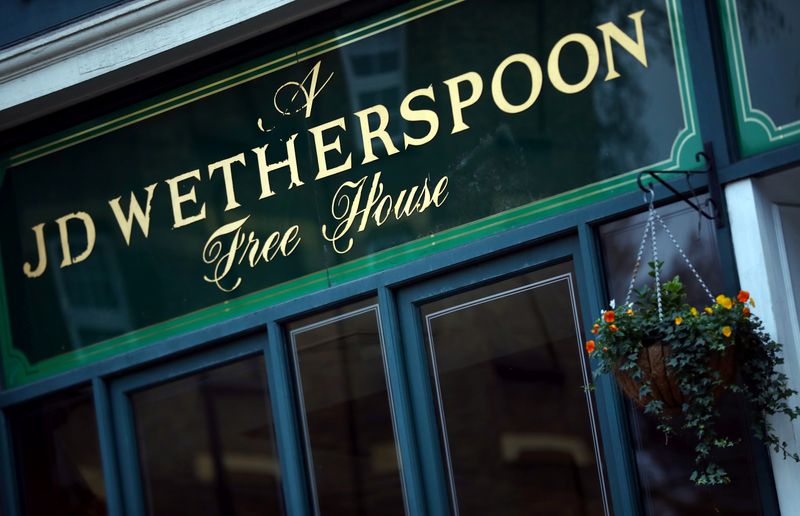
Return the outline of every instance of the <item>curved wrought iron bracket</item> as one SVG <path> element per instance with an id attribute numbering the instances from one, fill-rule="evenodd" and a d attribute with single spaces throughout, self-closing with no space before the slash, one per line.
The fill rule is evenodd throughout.
<path id="1" fill-rule="evenodd" d="M 640 189 L 647 194 L 653 194 L 653 182 L 644 183 L 648 176 L 666 188 L 681 200 L 690 206 L 703 217 L 709 220 L 714 220 L 717 228 L 724 228 L 724 218 L 721 188 L 719 182 L 714 160 L 713 150 L 710 142 L 705 142 L 703 151 L 697 153 L 695 158 L 698 163 L 705 162 L 706 166 L 704 170 L 677 171 L 662 171 L 648 170 L 640 172 L 637 177 L 637 183 Z M 709 198 L 701 207 L 696 200 L 696 195 L 694 200 L 679 191 L 661 177 L 664 174 L 680 174 L 685 176 L 690 190 L 694 195 L 694 190 L 690 181 L 692 175 L 707 175 Z"/>

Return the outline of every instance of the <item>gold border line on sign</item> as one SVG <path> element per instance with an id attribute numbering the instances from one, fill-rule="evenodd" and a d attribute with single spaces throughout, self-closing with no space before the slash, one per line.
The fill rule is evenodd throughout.
<path id="1" fill-rule="evenodd" d="M 410 14 L 435 4 L 439 4 L 444 0 L 433 0 L 369 25 L 281 57 L 267 63 L 262 64 L 164 100 L 99 124 L 67 135 L 61 138 L 10 156 L 10 166 L 17 166 L 134 124 L 240 85 L 262 77 L 302 61 L 343 47 L 463 2 L 467 0 L 453 0 L 424 12 L 365 34 L 363 30 L 383 25 L 387 22 Z M 324 50 L 298 59 L 299 55 L 336 42 L 342 42 Z M 273 68 L 269 68 L 288 59 L 292 61 Z M 249 74 L 268 68 L 261 73 Z M 362 34 L 352 39 L 346 40 L 358 34 Z M 173 104 L 182 99 L 186 101 Z M 162 109 L 156 109 L 163 106 L 167 106 Z M 197 94 L 206 91 L 201 95 Z"/>

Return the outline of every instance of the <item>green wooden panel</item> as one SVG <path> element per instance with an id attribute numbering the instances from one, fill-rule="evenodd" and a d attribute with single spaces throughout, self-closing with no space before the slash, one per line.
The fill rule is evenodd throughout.
<path id="1" fill-rule="evenodd" d="M 6 321 L 0 351 L 7 385 L 18 385 L 343 282 L 357 278 L 630 191 L 640 169 L 694 168 L 694 154 L 701 149 L 679 6 L 675 0 L 638 0 L 610 6 L 599 0 L 564 7 L 560 1 L 435 0 L 416 2 L 263 58 L 10 153 L 0 189 L 0 229 Z M 286 253 L 249 265 L 272 232 L 287 236 Z M 134 219 L 126 242 L 131 194 L 137 199 L 149 232 Z M 266 168 L 286 160 L 293 150 L 295 167 Z M 73 260 L 65 259 L 62 228 Z M 437 119 L 435 132 L 422 116 Z M 251 233 L 261 246 L 249 247 Z M 391 210 L 389 201 L 408 210 Z"/>
<path id="2" fill-rule="evenodd" d="M 800 94 L 797 89 L 800 82 L 800 55 L 796 52 L 800 42 L 800 4 L 795 0 L 719 0 L 730 82 L 732 91 L 733 110 L 738 131 L 740 150 L 744 156 L 749 156 L 800 141 Z"/>

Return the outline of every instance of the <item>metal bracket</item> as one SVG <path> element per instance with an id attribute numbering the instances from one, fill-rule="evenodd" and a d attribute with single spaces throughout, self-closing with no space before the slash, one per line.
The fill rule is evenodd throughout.
<path id="1" fill-rule="evenodd" d="M 715 165 L 713 151 L 711 143 L 705 142 L 704 150 L 695 154 L 695 160 L 699 163 L 704 161 L 706 165 L 705 170 L 678 171 L 641 171 L 637 177 L 637 183 L 640 189 L 647 194 L 653 194 L 652 182 L 645 184 L 643 180 L 645 176 L 649 176 L 665 187 L 682 201 L 689 205 L 703 217 L 709 220 L 714 220 L 717 228 L 723 228 L 725 219 L 723 211 L 722 194 Z M 677 190 L 670 184 L 658 175 L 662 174 L 681 174 L 685 176 L 690 190 L 694 194 L 690 181 L 691 175 L 707 175 L 709 198 L 702 207 L 682 193 Z M 710 205 L 710 214 L 707 210 Z"/>

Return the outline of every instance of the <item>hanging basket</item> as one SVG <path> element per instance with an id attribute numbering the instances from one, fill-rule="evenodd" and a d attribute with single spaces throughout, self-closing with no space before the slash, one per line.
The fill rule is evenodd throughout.
<path id="1" fill-rule="evenodd" d="M 642 382 L 635 380 L 625 371 L 615 368 L 614 373 L 617 383 L 624 394 L 641 408 L 645 407 L 648 403 L 654 400 L 662 402 L 664 410 L 668 415 L 675 415 L 681 412 L 683 404 L 687 401 L 687 396 L 681 391 L 675 373 L 666 365 L 671 349 L 670 345 L 658 340 L 644 346 L 638 356 L 637 363 L 643 374 Z M 736 363 L 735 356 L 732 349 L 722 353 L 714 353 L 709 356 L 711 370 L 719 373 L 722 384 L 715 389 L 714 395 L 716 399 L 724 392 L 724 387 L 733 382 L 736 372 Z M 640 396 L 641 388 L 646 383 L 650 384 L 651 394 Z"/>
<path id="2" fill-rule="evenodd" d="M 800 408 L 789 404 L 788 400 L 797 393 L 789 387 L 787 376 L 775 369 L 782 362 L 780 355 L 781 346 L 772 340 L 751 310 L 756 304 L 747 291 L 742 290 L 734 297 L 712 294 L 653 206 L 650 194 L 649 215 L 624 303 L 617 307 L 613 299 L 592 327 L 593 338 L 586 341 L 586 349 L 593 361 L 594 375 L 611 373 L 626 396 L 658 420 L 658 427 L 668 436 L 679 429 L 688 433 L 696 443 L 694 462 L 695 467 L 689 478 L 697 485 L 726 484 L 731 478 L 713 457 L 716 449 L 734 446 L 735 442 L 715 427 L 721 409 L 717 400 L 726 389 L 741 392 L 750 404 L 754 435 L 770 446 L 773 450 L 800 462 L 800 454 L 790 449 L 772 430 L 766 417 L 783 413 L 791 419 L 800 418 Z M 708 305 L 688 305 L 685 288 L 679 276 L 662 283 L 656 241 L 656 225 L 663 229 L 708 297 Z M 647 240 L 651 240 L 653 260 L 650 264 L 653 287 L 646 284 L 636 291 L 638 300 L 632 302 L 631 297 Z"/>

